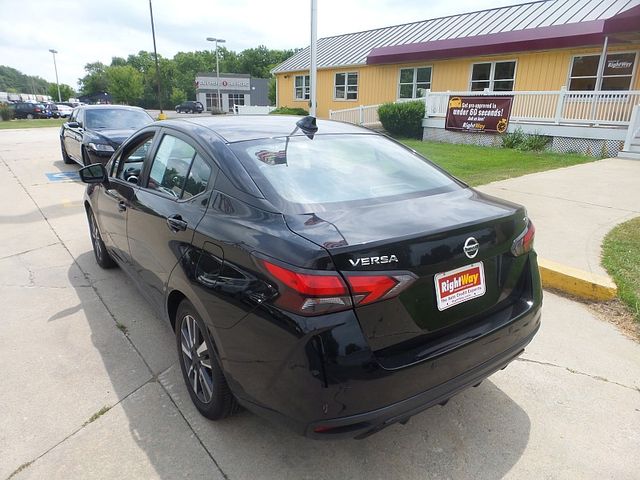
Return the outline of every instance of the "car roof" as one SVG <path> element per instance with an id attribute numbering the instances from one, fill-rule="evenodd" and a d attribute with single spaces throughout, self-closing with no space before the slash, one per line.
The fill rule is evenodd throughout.
<path id="1" fill-rule="evenodd" d="M 197 125 L 211 130 L 221 137 L 228 143 L 276 137 L 290 136 L 296 127 L 296 122 L 304 117 L 285 115 L 220 115 L 208 117 L 161 121 L 158 125 L 170 125 L 180 129 L 190 130 L 189 124 Z M 347 123 L 327 120 L 317 120 L 318 135 L 327 134 L 355 134 L 372 133 L 370 130 Z M 296 134 L 303 134 L 300 130 Z"/>

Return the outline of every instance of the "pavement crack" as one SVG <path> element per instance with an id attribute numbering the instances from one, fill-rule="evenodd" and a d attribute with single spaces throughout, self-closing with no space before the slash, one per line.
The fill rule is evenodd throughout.
<path id="1" fill-rule="evenodd" d="M 4 256 L 0 257 L 0 261 L 11 258 L 15 257 L 19 257 L 22 255 L 53 246 L 57 245 L 61 242 L 55 242 L 50 244 L 19 252 Z"/>
<path id="2" fill-rule="evenodd" d="M 594 380 L 612 384 L 623 388 L 635 391 L 640 393 L 640 387 L 626 385 L 615 381 L 610 380 L 604 377 L 598 375 L 594 375 L 579 371 L 578 370 L 549 362 L 539 361 L 520 357 L 516 359 L 518 361 L 557 368 L 565 370 L 572 374 L 584 376 L 588 377 Z"/>

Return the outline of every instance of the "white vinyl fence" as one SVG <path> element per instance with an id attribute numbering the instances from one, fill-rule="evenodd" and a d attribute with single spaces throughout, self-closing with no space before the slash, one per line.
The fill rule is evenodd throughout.
<path id="1" fill-rule="evenodd" d="M 332 120 L 337 120 L 364 126 L 373 125 L 380 123 L 378 115 L 378 107 L 381 105 L 371 105 L 367 106 L 359 106 L 359 107 L 341 110 L 329 110 L 329 118 Z"/>

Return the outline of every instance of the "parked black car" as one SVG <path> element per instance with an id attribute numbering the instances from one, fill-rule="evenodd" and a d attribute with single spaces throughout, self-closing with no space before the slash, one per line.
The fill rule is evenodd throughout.
<path id="1" fill-rule="evenodd" d="M 175 107 L 175 111 L 178 113 L 201 113 L 204 111 L 204 107 L 202 103 L 197 101 L 185 101 Z"/>
<path id="2" fill-rule="evenodd" d="M 121 266 L 175 331 L 179 362 L 192 400 L 201 413 L 212 420 L 232 414 L 238 404 L 313 438 L 363 437 L 445 401 L 463 389 L 475 385 L 516 358 L 539 329 L 542 294 L 533 243 L 534 228 L 523 207 L 477 192 L 406 147 L 384 136 L 356 126 L 315 119 L 281 116 L 217 118 L 161 122 L 145 127 L 124 143 L 106 166 L 94 164 L 79 171 L 87 186 L 85 203 L 96 260 L 102 267 Z"/>
<path id="3" fill-rule="evenodd" d="M 126 139 L 138 129 L 153 122 L 153 118 L 141 108 L 136 107 L 109 105 L 86 105 L 75 108 L 72 112 L 68 122 L 63 124 L 60 131 L 60 138 L 62 157 L 65 163 L 69 164 L 75 162 L 84 165 L 95 163 L 106 164 L 113 153 L 120 145 Z"/>
<path id="4" fill-rule="evenodd" d="M 21 119 L 38 119 L 49 118 L 51 115 L 43 104 L 39 103 L 25 102 L 16 102 L 11 105 L 14 110 L 14 118 Z"/>

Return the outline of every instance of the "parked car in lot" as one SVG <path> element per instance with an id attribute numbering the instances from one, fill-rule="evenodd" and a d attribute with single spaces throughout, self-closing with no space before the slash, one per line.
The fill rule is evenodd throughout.
<path id="1" fill-rule="evenodd" d="M 69 118 L 73 110 L 73 108 L 63 103 L 56 103 L 57 110 L 60 118 Z"/>
<path id="2" fill-rule="evenodd" d="M 216 420 L 232 414 L 238 404 L 311 438 L 364 437 L 445 401 L 463 389 L 474 386 L 521 354 L 539 328 L 542 294 L 533 243 L 534 228 L 523 207 L 487 195 L 468 187 L 413 151 L 380 134 L 349 124 L 296 117 L 212 118 L 157 122 L 142 129 L 122 144 L 107 165 L 91 165 L 80 170 L 81 177 L 88 185 L 84 199 L 96 261 L 104 268 L 120 265 L 175 331 L 178 358 L 192 402 L 204 416 Z"/>
<path id="3" fill-rule="evenodd" d="M 68 122 L 63 124 L 60 131 L 60 142 L 63 161 L 68 164 L 76 162 L 82 165 L 87 165 L 93 163 L 106 163 L 121 143 L 137 130 L 153 122 L 153 118 L 141 108 L 137 107 L 106 105 L 84 105 L 73 110 Z"/>
<path id="4" fill-rule="evenodd" d="M 204 111 L 204 107 L 201 102 L 193 101 L 185 101 L 175 107 L 175 111 L 178 113 L 201 113 Z"/>
<path id="5" fill-rule="evenodd" d="M 38 119 L 49 118 L 51 115 L 43 104 L 39 103 L 25 102 L 16 102 L 11 105 L 14 110 L 14 118 L 21 119 Z"/>

